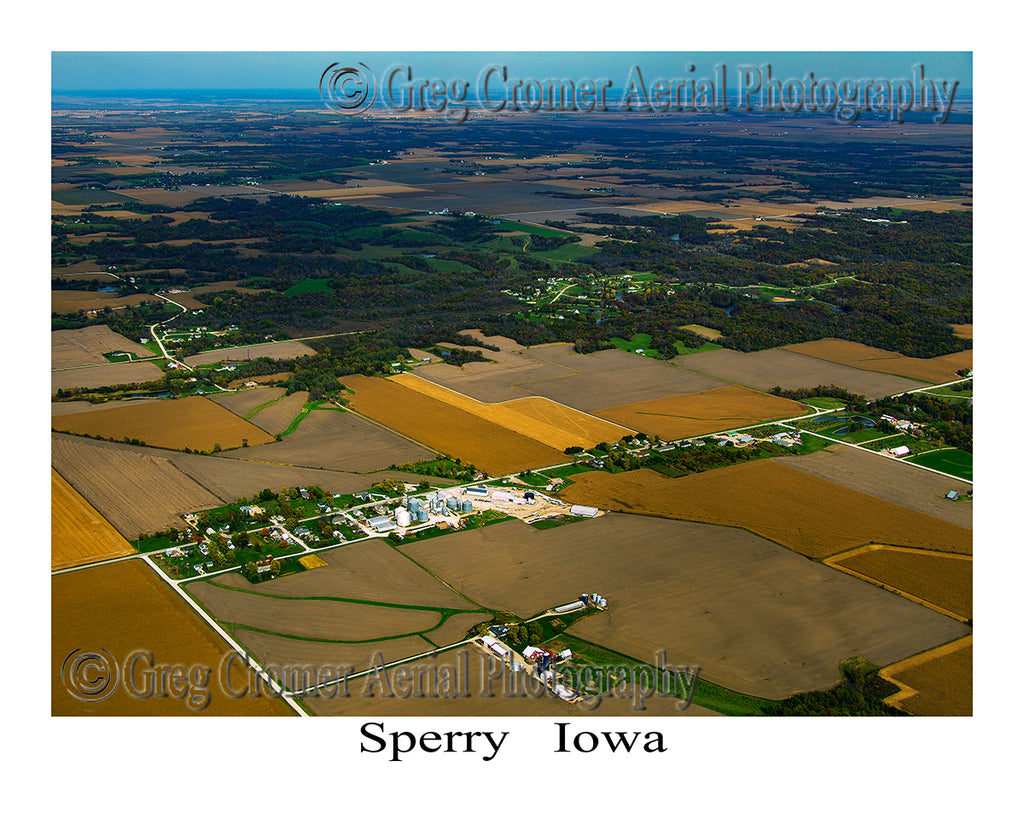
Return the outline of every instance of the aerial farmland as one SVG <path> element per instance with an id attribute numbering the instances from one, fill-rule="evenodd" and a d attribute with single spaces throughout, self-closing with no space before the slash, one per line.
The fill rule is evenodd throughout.
<path id="1" fill-rule="evenodd" d="M 51 550 L 53 714 L 543 717 L 725 715 L 971 715 L 973 707 L 973 384 L 971 115 L 903 134 L 869 119 L 853 135 L 826 117 L 791 131 L 787 117 L 694 119 L 560 116 L 544 129 L 524 110 L 469 128 L 371 109 L 364 118 L 333 118 L 285 95 L 247 109 L 201 99 L 140 109 L 116 99 L 56 100 L 51 127 Z M 124 686 L 96 692 L 84 672 L 93 642 L 122 671 L 138 647 L 210 682 L 177 698 Z M 645 709 L 633 708 L 623 689 L 668 664 L 685 675 L 662 678 Z M 392 677 L 429 686 L 416 697 L 359 696 L 360 688 Z M 538 697 L 481 697 L 486 682 L 535 685 Z M 227 677 L 264 695 L 225 695 Z"/>

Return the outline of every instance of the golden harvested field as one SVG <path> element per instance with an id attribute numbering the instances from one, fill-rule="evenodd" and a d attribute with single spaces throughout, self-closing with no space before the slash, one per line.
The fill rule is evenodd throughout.
<path id="1" fill-rule="evenodd" d="M 333 600 L 283 599 L 266 596 L 269 592 L 262 583 L 243 591 L 221 586 L 213 581 L 198 581 L 187 584 L 186 591 L 220 622 L 295 637 L 328 641 L 361 642 L 431 630 L 440 623 L 440 615 L 433 611 L 392 608 Z"/>
<path id="2" fill-rule="evenodd" d="M 389 546 L 384 540 L 377 538 L 358 542 L 318 553 L 328 566 L 314 573 L 301 573 L 278 578 L 261 584 L 258 588 L 278 597 L 327 597 L 408 605 L 466 609 L 476 607 Z M 240 574 L 232 573 L 217 577 L 217 583 L 239 589 L 254 588 Z"/>
<path id="3" fill-rule="evenodd" d="M 503 717 L 530 716 L 556 718 L 657 716 L 667 718 L 677 716 L 710 716 L 716 713 L 692 704 L 684 710 L 677 710 L 675 698 L 654 697 L 646 701 L 646 710 L 634 711 L 632 699 L 606 697 L 595 709 L 587 710 L 538 690 L 535 696 L 512 696 L 513 692 L 524 690 L 522 681 L 514 681 L 506 668 L 504 677 L 496 678 L 498 666 L 488 664 L 488 656 L 479 647 L 468 645 L 451 649 L 434 657 L 426 656 L 390 670 L 392 685 L 397 687 L 395 673 L 407 674 L 420 685 L 408 696 L 381 697 L 379 685 L 372 686 L 373 697 L 362 696 L 368 688 L 367 677 L 351 679 L 348 686 L 348 697 L 332 696 L 328 688 L 321 697 L 304 697 L 303 702 L 315 715 L 378 717 Z M 449 690 L 435 686 L 434 680 L 455 679 L 463 696 L 443 696 Z M 482 696 L 490 685 L 491 697 Z M 416 691 L 423 691 L 424 697 L 415 696 Z M 392 656 L 389 652 L 384 654 L 386 660 Z"/>
<path id="4" fill-rule="evenodd" d="M 951 325 L 955 335 L 958 337 L 969 340 L 973 340 L 973 324 L 962 324 L 960 325 Z"/>
<path id="5" fill-rule="evenodd" d="M 362 376 L 345 376 L 344 385 L 356 393 L 350 398 L 353 409 L 437 451 L 449 453 L 493 475 L 501 475 L 564 462 L 565 456 L 562 452 L 537 441 L 385 379 Z"/>
<path id="6" fill-rule="evenodd" d="M 973 635 L 961 639 L 882 669 L 880 676 L 900 686 L 903 690 L 886 701 L 914 715 L 927 716 L 971 716 L 973 712 Z"/>
<path id="7" fill-rule="evenodd" d="M 825 563 L 882 585 L 964 621 L 973 617 L 973 562 L 970 556 L 952 555 L 872 545 L 826 559 Z"/>
<path id="8" fill-rule="evenodd" d="M 80 310 L 100 310 L 108 306 L 112 309 L 117 309 L 129 305 L 135 305 L 158 301 L 155 297 L 144 294 L 135 294 L 123 297 L 118 297 L 114 294 L 97 292 L 85 290 L 52 290 L 51 295 L 51 311 L 63 314 L 76 312 Z M 153 355 L 147 351 L 146 356 Z"/>
<path id="9" fill-rule="evenodd" d="M 671 663 L 699 665 L 705 678 L 747 693 L 779 699 L 797 691 L 827 687 L 839 681 L 838 661 L 862 654 L 881 666 L 968 633 L 967 627 L 932 610 L 796 554 L 740 528 L 613 513 L 542 531 L 515 520 L 401 546 L 400 550 L 451 585 L 487 607 L 529 616 L 575 599 L 582 591 L 596 591 L 608 598 L 609 607 L 572 624 L 569 633 L 649 663 L 662 648 Z"/>
<path id="10" fill-rule="evenodd" d="M 226 361 L 244 361 L 251 358 L 268 357 L 275 360 L 288 359 L 315 354 L 314 350 L 301 342 L 295 341 L 283 341 L 240 347 L 223 348 L 209 351 L 186 357 L 183 361 L 190 366 L 195 366 Z"/>
<path id="11" fill-rule="evenodd" d="M 96 325 L 75 330 L 60 330 L 51 332 L 51 368 L 55 369 L 92 364 L 106 365 L 108 362 L 103 353 L 119 351 L 128 352 L 141 357 L 148 357 L 153 354 L 144 347 L 114 332 L 107 325 Z"/>
<path id="12" fill-rule="evenodd" d="M 687 330 L 707 339 L 711 341 L 714 341 L 721 337 L 721 331 L 695 324 L 681 326 L 681 329 Z"/>
<path id="13" fill-rule="evenodd" d="M 308 554 L 300 558 L 298 562 L 307 570 L 311 570 L 324 567 L 328 565 L 318 554 Z"/>
<path id="14" fill-rule="evenodd" d="M 973 368 L 973 351 L 969 350 L 930 359 L 920 359 L 907 357 L 900 354 L 853 342 L 836 339 L 823 339 L 818 341 L 801 343 L 780 348 L 808 356 L 874 372 L 887 373 L 934 383 L 941 383 L 957 379 L 957 370 Z"/>
<path id="15" fill-rule="evenodd" d="M 590 448 L 603 441 L 615 441 L 626 435 L 633 433 L 636 429 L 605 421 L 541 397 L 528 397 L 495 404 L 486 404 L 411 374 L 404 373 L 392 377 L 391 380 L 422 394 L 432 397 L 513 431 L 519 432 L 535 440 L 561 450 L 571 446 Z"/>
<path id="16" fill-rule="evenodd" d="M 180 514 L 222 505 L 223 501 L 178 469 L 166 458 L 154 456 L 155 450 L 126 446 L 122 449 L 99 442 L 53 435 L 51 439 L 52 466 L 124 536 L 130 539 L 168 527 L 185 528 Z"/>
<path id="17" fill-rule="evenodd" d="M 97 436 L 117 441 L 127 438 L 142 441 L 150 446 L 174 449 L 213 450 L 216 444 L 223 448 L 241 447 L 245 441 L 252 446 L 273 441 L 272 436 L 226 409 L 203 397 L 193 396 L 181 399 L 171 399 L 134 406 L 117 407 L 53 418 L 52 425 L 58 431 Z"/>
<path id="18" fill-rule="evenodd" d="M 278 699 L 264 696 L 232 698 L 223 692 L 218 674 L 221 662 L 231 650 L 143 560 L 129 561 L 56 575 L 51 578 L 51 663 L 51 715 L 161 715 L 172 716 L 207 715 L 239 715 L 262 716 L 293 714 L 290 708 Z M 186 697 L 133 697 L 124 683 L 124 664 L 140 649 L 148 656 L 136 666 L 143 671 L 149 669 L 148 652 L 153 663 L 200 667 L 197 674 L 209 669 L 209 676 L 195 687 L 196 705 L 202 705 L 204 689 L 210 695 L 207 707 L 197 711 L 189 707 Z M 98 702 L 82 702 L 72 696 L 61 679 L 62 667 L 72 653 L 84 649 L 91 651 L 105 650 L 120 670 L 118 683 L 110 697 Z M 138 672 L 135 680 L 143 693 L 145 681 Z"/>
<path id="19" fill-rule="evenodd" d="M 352 412 L 333 409 L 313 409 L 306 412 L 296 430 L 278 442 L 256 448 L 250 447 L 224 453 L 224 458 L 257 460 L 263 462 L 363 473 L 386 469 L 393 464 L 412 463 L 422 460 L 430 460 L 435 456 L 432 451 L 392 432 Z M 252 419 L 257 422 L 267 410 L 263 410 Z"/>
<path id="20" fill-rule="evenodd" d="M 55 394 L 58 389 L 67 389 L 75 387 L 89 388 L 114 385 L 143 383 L 160 379 L 165 375 L 159 367 L 150 362 L 132 362 L 107 364 L 51 371 L 51 394 Z"/>
<path id="21" fill-rule="evenodd" d="M 919 388 L 921 383 L 886 373 L 877 373 L 797 353 L 781 347 L 752 353 L 742 353 L 729 348 L 687 355 L 679 359 L 676 366 L 745 385 L 767 393 L 774 385 L 786 389 L 812 388 L 819 385 L 836 385 L 871 399 Z"/>
<path id="22" fill-rule="evenodd" d="M 973 528 L 973 501 L 951 502 L 945 496 L 952 488 L 963 494 L 972 489 L 971 485 L 953 478 L 908 466 L 895 459 L 880 456 L 864 450 L 838 444 L 809 454 L 780 460 L 780 464 L 824 479 L 969 529 Z"/>
<path id="23" fill-rule="evenodd" d="M 51 467 L 51 569 L 66 568 L 134 553 L 132 545 Z"/>
<path id="24" fill-rule="evenodd" d="M 730 385 L 706 391 L 630 404 L 599 411 L 600 417 L 665 440 L 673 440 L 752 424 L 762 421 L 806 414 L 806 407 L 794 401 L 762 393 L 737 385 Z"/>
<path id="25" fill-rule="evenodd" d="M 574 483 L 559 495 L 570 502 L 597 506 L 602 508 L 741 527 L 812 558 L 821 558 L 870 543 L 895 545 L 963 554 L 972 554 L 972 531 L 792 469 L 772 460 L 758 460 L 673 479 L 647 469 L 613 475 L 605 472 L 591 472 L 573 476 Z"/>

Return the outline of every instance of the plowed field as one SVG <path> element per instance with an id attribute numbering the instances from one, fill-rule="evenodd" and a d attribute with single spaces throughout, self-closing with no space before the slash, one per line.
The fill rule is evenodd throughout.
<path id="1" fill-rule="evenodd" d="M 882 670 L 881 675 L 901 686 L 903 690 L 888 701 L 911 714 L 923 716 L 970 716 L 973 712 L 973 638 L 970 636 L 916 656 Z"/>
<path id="2" fill-rule="evenodd" d="M 51 569 L 64 568 L 134 553 L 131 544 L 53 469 L 51 469 Z"/>
<path id="3" fill-rule="evenodd" d="M 965 621 L 971 618 L 973 613 L 973 562 L 969 557 L 885 547 L 872 546 L 827 559 L 826 563 L 845 569 L 935 607 Z"/>
<path id="4" fill-rule="evenodd" d="M 612 475 L 605 472 L 584 473 L 573 477 L 575 483 L 560 494 L 567 501 L 617 510 L 742 527 L 811 558 L 821 558 L 873 542 L 964 554 L 972 553 L 972 531 L 788 468 L 774 461 L 758 460 L 673 479 L 645 469 Z"/>
<path id="5" fill-rule="evenodd" d="M 910 358 L 897 353 L 849 341 L 834 339 L 824 339 L 793 345 L 782 348 L 797 353 L 869 371 L 887 373 L 934 383 L 941 383 L 957 379 L 957 370 L 973 368 L 973 351 L 969 350 L 930 359 Z"/>
<path id="6" fill-rule="evenodd" d="M 294 713 L 281 700 L 267 696 L 230 698 L 219 685 L 218 670 L 231 648 L 201 621 L 188 605 L 141 560 L 131 560 L 57 575 L 52 578 L 51 685 L 51 714 L 56 715 L 151 715 L 155 716 L 224 715 L 270 716 Z M 108 698 L 94 702 L 83 702 L 72 696 L 60 675 L 67 661 L 74 665 L 74 653 L 82 650 L 95 651 L 104 650 L 118 667 L 119 677 Z M 200 682 L 193 687 L 197 706 L 202 704 L 204 689 L 209 695 L 208 705 L 201 709 L 190 709 L 186 697 L 148 695 L 145 672 L 157 664 L 196 667 Z M 124 668 L 134 652 L 146 652 L 136 666 L 134 690 L 143 696 L 133 696 L 125 684 Z M 87 677 L 97 678 L 94 670 Z"/>
<path id="7" fill-rule="evenodd" d="M 270 435 L 226 409 L 202 397 L 189 397 L 181 399 L 102 409 L 53 418 L 52 425 L 58 431 L 91 435 L 118 441 L 124 438 L 136 439 L 150 446 L 174 449 L 213 450 L 216 444 L 223 448 L 241 447 L 245 441 L 251 446 L 273 441 Z"/>
<path id="8" fill-rule="evenodd" d="M 411 374 L 400 374 L 389 379 L 406 387 L 514 431 L 547 445 L 562 450 L 571 446 L 590 448 L 603 441 L 615 441 L 636 430 L 597 418 L 541 397 L 522 398 L 500 403 L 486 404 Z"/>
<path id="9" fill-rule="evenodd" d="M 355 391 L 350 401 L 353 409 L 437 451 L 449 453 L 493 475 L 501 475 L 563 462 L 567 458 L 562 452 L 525 436 L 387 380 L 362 376 L 347 376 L 344 380 L 345 386 Z"/>
<path id="10" fill-rule="evenodd" d="M 748 425 L 767 420 L 798 416 L 806 413 L 807 408 L 797 402 L 769 395 L 736 385 L 730 385 L 706 391 L 630 404 L 599 411 L 598 416 L 667 441 Z"/>
<path id="11" fill-rule="evenodd" d="M 743 353 L 728 349 L 688 355 L 679 360 L 678 366 L 748 386 L 766 392 L 776 385 L 786 389 L 812 388 L 819 385 L 835 385 L 872 399 L 921 387 L 921 383 L 885 373 L 875 373 L 793 352 L 787 349 L 777 348 L 753 353 Z"/>
<path id="12" fill-rule="evenodd" d="M 434 453 L 354 413 L 328 409 L 312 409 L 307 412 L 295 430 L 281 441 L 256 448 L 237 449 L 224 454 L 224 458 L 253 459 L 265 462 L 356 472 L 371 472 L 387 468 L 391 465 L 433 459 Z M 275 405 L 254 415 L 254 420 L 268 410 L 273 409 Z"/>

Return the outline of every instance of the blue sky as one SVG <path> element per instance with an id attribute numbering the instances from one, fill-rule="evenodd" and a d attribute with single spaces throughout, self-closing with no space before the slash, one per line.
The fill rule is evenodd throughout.
<path id="1" fill-rule="evenodd" d="M 958 80 L 963 91 L 973 87 L 971 52 L 676 52 L 392 52 L 356 51 L 322 52 L 81 52 L 53 51 L 51 57 L 51 88 L 54 93 L 68 90 L 177 89 L 315 89 L 323 70 L 332 63 L 366 63 L 376 75 L 395 63 L 411 66 L 417 77 L 474 80 L 481 69 L 490 64 L 507 65 L 512 76 L 541 79 L 559 76 L 614 79 L 617 85 L 626 79 L 631 65 L 638 64 L 646 77 L 682 77 L 692 64 L 694 77 L 711 76 L 717 64 L 725 64 L 729 81 L 733 82 L 740 65 L 771 65 L 774 77 L 802 79 L 811 71 L 818 79 L 909 79 L 915 64 L 924 64 L 927 79 Z"/>

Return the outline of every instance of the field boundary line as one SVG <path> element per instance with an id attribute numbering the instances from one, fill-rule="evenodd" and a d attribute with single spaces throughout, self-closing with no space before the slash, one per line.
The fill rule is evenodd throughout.
<path id="1" fill-rule="evenodd" d="M 953 653 L 969 645 L 973 645 L 973 633 L 950 642 L 897 662 L 878 670 L 878 675 L 884 680 L 900 688 L 898 692 L 884 699 L 883 703 L 911 713 L 901 705 L 903 701 L 921 692 L 895 678 L 897 674 L 920 665 L 924 663 Z"/>
<path id="2" fill-rule="evenodd" d="M 923 605 L 939 613 L 966 624 L 971 618 L 955 613 L 925 599 L 866 574 L 846 566 L 841 565 L 838 561 L 869 552 L 883 550 L 897 550 L 940 557 L 954 557 L 973 562 L 973 556 L 961 555 L 953 555 L 933 550 L 917 550 L 906 547 L 890 547 L 880 544 L 869 544 L 824 558 L 822 562 L 826 565 L 837 570 L 865 581 L 913 602 Z"/>
<path id="3" fill-rule="evenodd" d="M 275 681 L 249 653 L 236 641 L 195 601 L 181 588 L 179 584 L 174 582 L 149 558 L 148 554 L 143 554 L 138 556 L 155 572 L 157 576 L 179 596 L 183 599 L 188 606 L 196 612 L 205 623 L 233 649 L 240 658 L 244 658 L 248 666 L 254 670 L 272 690 L 277 692 L 282 700 L 300 717 L 309 717 L 307 713 L 295 703 L 282 686 Z"/>

